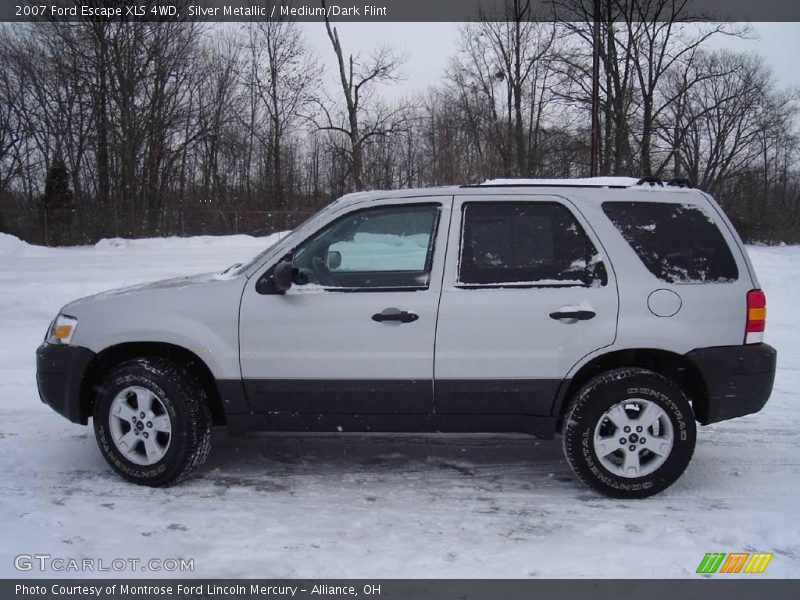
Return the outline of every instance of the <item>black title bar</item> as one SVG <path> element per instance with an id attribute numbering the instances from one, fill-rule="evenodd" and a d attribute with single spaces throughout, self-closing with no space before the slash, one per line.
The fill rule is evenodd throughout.
<path id="1" fill-rule="evenodd" d="M 355 598 L 389 600 L 562 600 L 566 598 L 580 598 L 590 600 L 637 600 L 641 599 L 652 600 L 704 600 L 711 597 L 727 600 L 759 599 L 780 600 L 797 598 L 800 591 L 799 580 L 732 579 L 707 579 L 698 577 L 694 579 L 680 580 L 363 580 L 260 580 L 254 579 L 232 580 L 107 580 L 56 579 L 0 580 L 0 597 L 4 599 L 69 600 L 176 600 L 180 599 L 231 600 L 257 599 L 274 600 L 351 600 Z"/>
<path id="2" fill-rule="evenodd" d="M 358 0 L 236 0 L 0 0 L 0 21 L 11 22 L 59 21 L 131 21 L 147 22 L 192 20 L 211 22 L 239 22 L 289 19 L 302 22 L 321 21 L 327 16 L 331 21 L 370 22 L 460 22 L 481 20 L 504 21 L 515 20 L 512 0 Z M 612 19 L 670 21 L 675 7 L 680 7 L 680 21 L 781 21 L 785 22 L 800 21 L 800 3 L 796 0 L 610 0 L 597 3 L 602 7 L 611 5 Z M 543 21 L 592 21 L 595 0 L 531 0 L 525 19 Z"/>

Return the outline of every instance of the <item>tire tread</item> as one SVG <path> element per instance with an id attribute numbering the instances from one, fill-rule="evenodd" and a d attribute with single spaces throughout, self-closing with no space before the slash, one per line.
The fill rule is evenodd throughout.
<path id="1" fill-rule="evenodd" d="M 191 477 L 206 460 L 211 449 L 212 418 L 206 391 L 196 378 L 183 366 L 169 359 L 160 357 L 142 357 L 120 363 L 107 374 L 106 381 L 111 381 L 120 376 L 144 369 L 160 380 L 168 382 L 172 386 L 182 402 L 187 412 L 185 458 L 177 469 L 173 468 L 168 475 L 155 478 L 132 478 L 122 471 L 109 460 L 112 468 L 124 477 L 136 483 L 153 487 L 164 487 L 178 483 Z M 98 414 L 101 403 L 95 402 L 95 421 L 105 417 Z M 107 451 L 101 445 L 101 450 L 105 456 Z"/>
<path id="2" fill-rule="evenodd" d="M 689 401 L 682 389 L 665 376 L 650 370 L 638 367 L 624 367 L 602 373 L 582 386 L 569 402 L 565 410 L 561 430 L 563 451 L 574 474 L 586 485 L 604 496 L 616 498 L 644 498 L 659 492 L 673 484 L 673 480 L 663 487 L 651 492 L 621 492 L 603 484 L 593 477 L 584 469 L 580 468 L 580 451 L 576 429 L 581 425 L 580 417 L 591 402 L 595 401 L 598 393 L 602 393 L 602 388 L 621 381 L 635 379 L 639 383 L 650 381 L 659 386 L 667 387 L 688 410 L 687 421 L 691 422 L 691 446 L 688 458 L 690 460 L 694 449 L 695 425 Z"/>

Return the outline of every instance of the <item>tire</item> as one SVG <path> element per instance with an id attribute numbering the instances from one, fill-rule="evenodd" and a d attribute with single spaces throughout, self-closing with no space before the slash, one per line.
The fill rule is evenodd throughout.
<path id="1" fill-rule="evenodd" d="M 103 381 L 94 406 L 93 421 L 96 438 L 102 454 L 113 470 L 126 479 L 138 484 L 150 486 L 167 486 L 188 478 L 204 463 L 210 451 L 212 420 L 205 390 L 184 368 L 168 360 L 159 358 L 141 358 L 122 363 L 110 371 Z"/>
<path id="2" fill-rule="evenodd" d="M 661 492 L 674 483 L 684 472 L 692 457 L 696 440 L 695 420 L 689 401 L 681 389 L 670 380 L 654 372 L 639 368 L 623 368 L 601 374 L 582 387 L 574 397 L 566 412 L 562 428 L 564 453 L 574 473 L 591 488 L 605 496 L 623 499 L 645 498 Z"/>

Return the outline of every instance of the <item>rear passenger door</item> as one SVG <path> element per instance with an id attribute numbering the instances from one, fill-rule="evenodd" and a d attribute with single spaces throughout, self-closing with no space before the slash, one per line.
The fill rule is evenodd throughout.
<path id="1" fill-rule="evenodd" d="M 572 203 L 554 196 L 467 195 L 455 197 L 437 328 L 434 365 L 436 413 L 444 414 L 510 414 L 549 415 L 559 383 L 582 357 L 614 342 L 619 303 L 613 273 L 598 241 Z"/>

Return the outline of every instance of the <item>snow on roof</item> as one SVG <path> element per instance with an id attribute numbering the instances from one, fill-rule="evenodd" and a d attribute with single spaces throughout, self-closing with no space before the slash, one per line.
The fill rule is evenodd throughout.
<path id="1" fill-rule="evenodd" d="M 518 185 L 522 186 L 526 185 L 539 186 L 563 186 L 570 187 L 582 186 L 605 187 L 629 187 L 634 186 L 638 183 L 639 179 L 630 177 L 590 177 L 588 178 L 556 179 L 488 179 L 480 185 L 489 186 L 507 186 Z"/>

